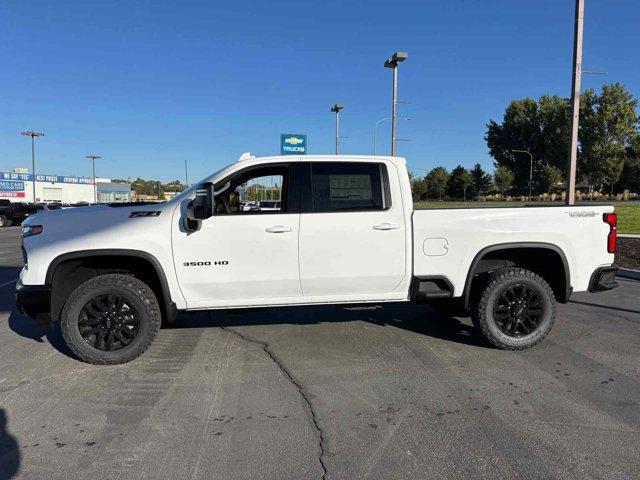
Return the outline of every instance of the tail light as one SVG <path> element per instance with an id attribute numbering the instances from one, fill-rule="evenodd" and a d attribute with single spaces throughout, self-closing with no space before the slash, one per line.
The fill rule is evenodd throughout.
<path id="1" fill-rule="evenodd" d="M 603 216 L 603 221 L 609 225 L 610 229 L 607 239 L 607 249 L 608 253 L 615 253 L 617 245 L 617 213 L 604 213 Z"/>

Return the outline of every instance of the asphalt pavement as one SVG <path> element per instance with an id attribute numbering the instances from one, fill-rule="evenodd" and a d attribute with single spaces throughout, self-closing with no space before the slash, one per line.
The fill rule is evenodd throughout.
<path id="1" fill-rule="evenodd" d="M 171 328 L 162 329 L 148 353 L 128 364 L 108 367 L 88 365 L 73 358 L 56 331 L 46 334 L 16 311 L 12 292 L 21 262 L 18 228 L 0 229 L 0 479 L 248 479 L 554 478 L 640 478 L 640 282 L 621 279 L 619 289 L 598 294 L 575 294 L 569 304 L 559 306 L 556 325 L 541 345 L 523 352 L 504 352 L 487 346 L 473 333 L 468 320 L 447 317 L 421 306 L 393 305 L 377 308 L 303 307 L 266 310 L 182 314 Z"/>

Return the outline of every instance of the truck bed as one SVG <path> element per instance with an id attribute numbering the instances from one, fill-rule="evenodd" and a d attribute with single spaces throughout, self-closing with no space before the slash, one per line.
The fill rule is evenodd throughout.
<path id="1" fill-rule="evenodd" d="M 455 297 L 462 295 L 469 268 L 476 256 L 486 248 L 498 244 L 549 244 L 560 250 L 564 255 L 572 273 L 571 285 L 575 291 L 587 291 L 590 277 L 596 267 L 613 264 L 614 255 L 607 252 L 607 236 L 610 228 L 602 219 L 604 213 L 613 212 L 614 208 L 610 205 L 568 206 L 563 205 L 487 208 L 452 208 L 415 210 L 412 216 L 413 230 L 414 276 L 444 276 L 452 283 Z"/>

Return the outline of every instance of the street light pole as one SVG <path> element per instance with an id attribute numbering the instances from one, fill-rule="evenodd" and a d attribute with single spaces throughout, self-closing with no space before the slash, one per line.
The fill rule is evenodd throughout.
<path id="1" fill-rule="evenodd" d="M 339 153 L 339 119 L 340 111 L 344 108 L 344 104 L 340 103 L 336 103 L 331 109 L 332 112 L 335 112 L 336 116 L 335 133 L 335 154 L 338 155 Z"/>
<path id="2" fill-rule="evenodd" d="M 20 135 L 31 137 L 32 155 L 32 178 L 33 194 L 32 198 L 34 203 L 36 202 L 36 183 L 35 160 L 35 138 L 44 136 L 44 133 L 40 132 L 28 131 L 23 131 Z"/>
<path id="3" fill-rule="evenodd" d="M 97 159 L 101 159 L 101 156 L 93 155 L 88 155 L 84 158 L 90 159 L 92 160 L 93 170 L 93 175 L 94 195 L 94 203 L 98 203 L 97 198 L 97 188 L 95 170 L 95 160 Z"/>
<path id="4" fill-rule="evenodd" d="M 577 155 L 577 150 L 579 122 L 580 93 L 582 62 L 583 28 L 584 18 L 584 0 L 576 0 L 575 13 L 574 42 L 571 105 L 572 103 L 571 136 L 571 140 L 567 168 L 566 205 L 573 205 L 575 202 L 575 186 Z"/>
<path id="5" fill-rule="evenodd" d="M 397 85 L 398 65 L 409 57 L 406 52 L 395 52 L 392 57 L 386 60 L 384 64 L 385 68 L 391 68 L 393 72 L 392 79 L 393 79 L 392 102 L 392 114 L 391 119 L 392 123 L 391 130 L 391 156 L 396 156 L 397 148 Z"/>
<path id="6" fill-rule="evenodd" d="M 377 145 L 377 128 L 379 124 L 385 121 L 390 120 L 391 120 L 391 117 L 387 117 L 381 119 L 376 122 L 374 126 L 373 143 L 373 153 L 374 157 L 376 155 Z M 400 119 L 406 121 L 411 121 L 411 118 L 405 117 Z"/>
<path id="7" fill-rule="evenodd" d="M 185 158 L 184 162 L 185 170 L 185 184 L 187 188 L 189 186 L 188 179 L 188 168 L 187 161 Z"/>
<path id="8" fill-rule="evenodd" d="M 530 168 L 529 189 L 529 199 L 531 198 L 532 192 L 532 173 L 533 157 L 532 155 L 529 151 L 525 150 L 510 150 L 514 153 L 525 153 L 529 155 L 530 157 Z"/>

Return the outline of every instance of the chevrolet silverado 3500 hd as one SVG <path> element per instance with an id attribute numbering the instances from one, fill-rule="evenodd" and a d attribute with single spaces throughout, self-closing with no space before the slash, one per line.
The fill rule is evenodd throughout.
<path id="1" fill-rule="evenodd" d="M 172 323 L 178 311 L 189 310 L 329 304 L 401 302 L 450 303 L 469 313 L 476 328 L 494 347 L 520 350 L 535 345 L 545 337 L 554 322 L 556 302 L 566 302 L 573 291 L 597 291 L 615 288 L 616 215 L 612 206 L 574 206 L 414 210 L 405 159 L 393 157 L 367 156 L 293 156 L 257 158 L 244 154 L 241 159 L 166 202 L 154 204 L 112 204 L 38 214 L 27 219 L 22 226 L 24 264 L 16 289 L 17 304 L 22 312 L 45 326 L 59 320 L 65 341 L 78 358 L 97 364 L 125 363 L 137 357 L 149 347 L 163 320 Z M 240 201 L 255 200 L 257 194 L 280 201 L 276 210 L 242 209 Z"/>

